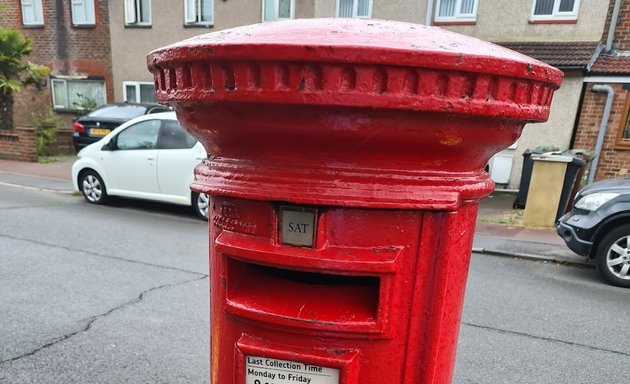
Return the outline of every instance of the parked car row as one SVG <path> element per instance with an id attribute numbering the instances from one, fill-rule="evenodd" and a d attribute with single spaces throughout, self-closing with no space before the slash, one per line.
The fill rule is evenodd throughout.
<path id="1" fill-rule="evenodd" d="M 75 189 L 81 192 L 88 202 L 94 204 L 105 204 L 111 196 L 134 198 L 192 206 L 199 217 L 208 220 L 208 196 L 190 191 L 189 186 L 192 181 L 194 167 L 207 156 L 203 146 L 180 127 L 174 112 L 161 112 L 168 109 L 158 104 L 131 104 L 123 103 L 104 106 L 75 121 L 75 147 L 82 148 L 72 168 L 72 177 Z M 596 182 L 583 189 L 576 195 L 572 211 L 563 216 L 557 223 L 557 231 L 571 250 L 584 257 L 594 259 L 603 278 L 612 285 L 630 288 L 630 177 Z"/>
<path id="2" fill-rule="evenodd" d="M 120 125 L 136 117 L 149 114 L 169 111 L 169 107 L 155 103 L 116 103 L 104 105 L 73 121 L 73 143 L 74 147 L 77 152 L 88 145 L 98 141 L 108 134 L 114 129 Z"/>
<path id="3" fill-rule="evenodd" d="M 192 206 L 197 215 L 207 221 L 208 215 L 208 195 L 192 192 L 189 188 L 193 178 L 193 169 L 207 155 L 201 143 L 184 131 L 178 123 L 174 112 L 145 114 L 120 125 L 94 143 L 86 146 L 77 154 L 78 158 L 72 168 L 72 178 L 75 189 L 81 192 L 88 202 L 94 204 L 105 204 L 111 196 L 117 196 Z"/>

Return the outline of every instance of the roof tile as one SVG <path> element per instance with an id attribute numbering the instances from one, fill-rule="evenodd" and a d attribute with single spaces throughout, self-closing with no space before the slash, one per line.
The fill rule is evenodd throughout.
<path id="1" fill-rule="evenodd" d="M 598 46 L 600 42 L 582 41 L 576 41 L 572 42 L 502 42 L 496 43 L 502 46 L 513 50 L 559 68 L 580 68 L 587 69 L 587 66 Z"/>
<path id="2" fill-rule="evenodd" d="M 630 56 L 612 56 L 602 55 L 597 58 L 591 69 L 590 73 L 595 74 L 630 74 Z"/>

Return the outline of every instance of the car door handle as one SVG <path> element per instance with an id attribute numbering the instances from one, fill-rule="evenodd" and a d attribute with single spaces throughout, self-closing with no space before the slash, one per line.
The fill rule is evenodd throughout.
<path id="1" fill-rule="evenodd" d="M 153 156 L 149 156 L 148 158 L 147 156 L 147 160 L 153 161 L 154 159 L 154 157 Z"/>

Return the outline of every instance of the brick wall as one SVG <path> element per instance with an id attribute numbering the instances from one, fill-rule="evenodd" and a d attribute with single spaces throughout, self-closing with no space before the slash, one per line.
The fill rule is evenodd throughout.
<path id="1" fill-rule="evenodd" d="M 35 63 L 50 66 L 52 75 L 89 76 L 105 79 L 106 94 L 107 102 L 113 102 L 113 83 L 110 34 L 109 29 L 109 11 L 108 0 L 94 0 L 96 25 L 89 27 L 72 27 L 71 1 L 65 0 L 42 0 L 44 22 L 44 26 L 28 27 L 22 25 L 20 0 L 0 0 L 0 8 L 5 12 L 0 15 L 0 27 L 8 27 L 18 29 L 28 37 L 33 38 L 33 51 L 28 60 Z M 44 108 L 52 108 L 52 99 L 50 91 L 50 82 L 48 81 L 44 90 L 27 89 L 15 95 L 14 116 L 14 126 L 32 126 L 32 111 Z M 71 120 L 77 116 L 67 113 L 59 113 L 67 123 L 67 129 L 71 128 Z M 67 140 L 67 132 L 59 133 L 57 141 L 61 143 Z M 62 148 L 69 147 L 65 144 L 60 144 Z"/>
<path id="2" fill-rule="evenodd" d="M 620 0 L 622 1 L 617 25 L 613 42 L 619 44 L 619 50 L 630 50 L 630 0 Z M 605 42 L 607 38 L 612 16 L 615 0 L 611 0 L 609 7 L 602 41 Z"/>
<path id="3" fill-rule="evenodd" d="M 15 131 L 8 131 L 0 130 L 0 158 L 16 160 L 20 159 L 21 155 L 21 150 L 19 140 L 19 134 Z"/>
<path id="4" fill-rule="evenodd" d="M 31 127 L 16 127 L 15 131 L 0 131 L 0 158 L 7 159 L 25 161 L 37 161 L 36 147 L 35 143 L 36 135 L 35 130 Z"/>
<path id="5" fill-rule="evenodd" d="M 611 113 L 608 123 L 604 142 L 601 153 L 597 172 L 594 180 L 606 179 L 628 175 L 630 171 L 630 149 L 623 149 L 615 148 L 616 139 L 622 123 L 624 107 L 628 93 L 623 89 L 621 84 L 608 84 L 616 90 Z M 588 84 L 585 94 L 574 141 L 573 148 L 587 149 L 594 150 L 601 120 L 603 114 L 606 97 L 606 93 L 595 93 L 591 91 L 592 84 Z"/>
<path id="6" fill-rule="evenodd" d="M 57 131 L 55 142 L 49 145 L 45 150 L 46 155 L 51 156 L 62 154 L 73 153 L 74 149 L 72 138 L 72 129 L 66 128 Z"/>

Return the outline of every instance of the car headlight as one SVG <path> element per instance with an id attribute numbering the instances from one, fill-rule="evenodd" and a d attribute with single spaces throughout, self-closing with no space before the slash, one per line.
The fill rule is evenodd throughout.
<path id="1" fill-rule="evenodd" d="M 581 209 L 583 210 L 592 211 L 597 209 L 604 204 L 613 199 L 619 195 L 618 193 L 606 192 L 600 192 L 587 195 L 583 197 L 575 203 L 575 208 Z"/>

